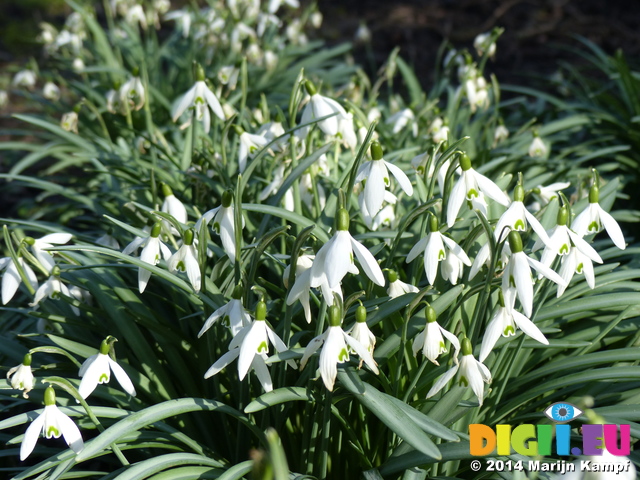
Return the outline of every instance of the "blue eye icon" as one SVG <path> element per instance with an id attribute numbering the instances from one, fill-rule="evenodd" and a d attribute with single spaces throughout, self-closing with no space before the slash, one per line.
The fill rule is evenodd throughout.
<path id="1" fill-rule="evenodd" d="M 570 421 L 574 419 L 580 415 L 583 412 L 575 406 L 571 404 L 564 402 L 558 402 L 549 406 L 544 412 L 550 419 L 556 422 L 561 423 L 565 423 Z"/>

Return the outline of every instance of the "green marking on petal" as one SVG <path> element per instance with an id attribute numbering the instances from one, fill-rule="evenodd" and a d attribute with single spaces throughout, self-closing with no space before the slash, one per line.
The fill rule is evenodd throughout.
<path id="1" fill-rule="evenodd" d="M 199 96 L 195 99 L 194 104 L 203 104 L 205 103 L 203 98 Z"/>
<path id="2" fill-rule="evenodd" d="M 340 352 L 338 356 L 338 361 L 340 362 L 344 362 L 349 360 L 349 356 L 348 352 L 346 348 L 343 348 Z"/>
<path id="3" fill-rule="evenodd" d="M 217 234 L 218 233 L 219 235 L 220 229 L 220 224 L 218 222 L 214 222 L 213 227 Z"/>
<path id="4" fill-rule="evenodd" d="M 445 259 L 446 258 L 446 254 L 445 254 L 444 250 L 441 249 L 438 254 L 438 260 L 440 261 Z"/>
<path id="5" fill-rule="evenodd" d="M 526 227 L 524 221 L 520 219 L 519 219 L 515 222 L 514 227 L 514 229 L 518 231 L 525 231 L 526 229 Z"/>
<path id="6" fill-rule="evenodd" d="M 107 383 L 109 382 L 109 378 L 108 374 L 104 373 L 102 373 L 99 378 L 98 383 L 102 384 L 103 383 Z"/>
<path id="7" fill-rule="evenodd" d="M 225 315 L 222 320 L 222 324 L 227 327 L 230 327 L 230 317 L 227 315 Z"/>
<path id="8" fill-rule="evenodd" d="M 268 345 L 266 341 L 262 341 L 258 346 L 257 351 L 259 353 L 267 353 L 268 351 Z"/>
<path id="9" fill-rule="evenodd" d="M 257 147 L 252 145 L 252 146 L 249 147 L 249 153 L 252 154 L 256 151 L 257 151 Z"/>
<path id="10" fill-rule="evenodd" d="M 579 263 L 576 268 L 576 273 L 582 274 L 583 272 L 583 263 Z"/>
<path id="11" fill-rule="evenodd" d="M 473 188 L 468 191 L 466 196 L 467 200 L 471 201 L 474 197 L 475 198 L 479 197 L 479 193 L 474 189 Z"/>
<path id="12" fill-rule="evenodd" d="M 466 377 L 465 376 L 461 376 L 459 380 L 459 385 L 461 386 L 468 387 L 469 385 L 469 383 Z"/>
<path id="13" fill-rule="evenodd" d="M 512 325 L 508 325 L 504 330 L 503 332 L 503 336 L 507 337 L 513 335 L 515 335 L 515 330 L 513 326 Z"/>
<path id="14" fill-rule="evenodd" d="M 440 341 L 439 344 L 439 353 L 446 353 L 447 351 L 444 341 Z"/>
<path id="15" fill-rule="evenodd" d="M 390 186 L 390 179 L 388 177 L 384 177 L 384 182 L 387 187 Z"/>
<path id="16" fill-rule="evenodd" d="M 512 287 L 516 287 L 515 282 L 515 280 L 513 276 L 511 274 L 509 277 L 509 286 Z"/>
<path id="17" fill-rule="evenodd" d="M 559 255 L 567 255 L 569 252 L 569 247 L 567 243 L 563 244 L 559 250 Z"/>
<path id="18" fill-rule="evenodd" d="M 590 223 L 588 227 L 588 232 L 593 233 L 598 233 L 601 229 L 600 223 L 595 221 L 591 223 Z"/>
<path id="19" fill-rule="evenodd" d="M 60 298 L 60 293 L 59 291 L 55 291 L 51 293 L 50 296 L 51 299 L 55 299 L 56 300 Z"/>
<path id="20" fill-rule="evenodd" d="M 57 429 L 55 425 L 49 425 L 46 432 L 46 438 L 50 438 L 52 437 L 59 438 L 61 434 L 61 432 Z"/>

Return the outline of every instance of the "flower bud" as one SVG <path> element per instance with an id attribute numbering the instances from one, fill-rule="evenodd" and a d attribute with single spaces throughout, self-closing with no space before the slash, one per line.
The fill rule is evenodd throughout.
<path id="1" fill-rule="evenodd" d="M 514 202 L 523 202 L 524 200 L 525 192 L 524 188 L 521 184 L 517 184 L 514 190 Z"/>
<path id="2" fill-rule="evenodd" d="M 25 366 L 30 366 L 32 362 L 32 355 L 29 353 L 27 353 L 23 358 L 22 364 Z"/>
<path id="3" fill-rule="evenodd" d="M 102 341 L 99 350 L 100 354 L 107 355 L 109 352 L 110 346 L 108 342 L 108 338 L 106 338 L 106 339 Z"/>
<path id="4" fill-rule="evenodd" d="M 242 298 L 243 294 L 243 290 L 242 285 L 238 284 L 234 289 L 232 293 L 232 298 L 236 300 L 240 300 Z"/>
<path id="5" fill-rule="evenodd" d="M 390 283 L 396 282 L 398 279 L 399 278 L 397 272 L 396 272 L 393 270 L 389 270 L 388 273 L 388 279 Z"/>
<path id="6" fill-rule="evenodd" d="M 355 316 L 356 320 L 356 322 L 361 323 L 362 323 L 366 322 L 367 318 L 367 313 L 366 309 L 363 305 L 359 305 L 356 310 Z"/>
<path id="7" fill-rule="evenodd" d="M 340 309 L 340 307 L 336 304 L 329 306 L 329 325 L 332 327 L 338 327 L 341 325 L 342 317 Z"/>
<path id="8" fill-rule="evenodd" d="M 596 185 L 592 185 L 589 192 L 589 203 L 598 203 L 599 201 L 599 187 Z"/>
<path id="9" fill-rule="evenodd" d="M 56 265 L 51 269 L 51 276 L 58 277 L 60 276 L 61 272 L 60 267 Z"/>
<path id="10" fill-rule="evenodd" d="M 429 217 L 429 228 L 430 232 L 438 232 L 439 228 L 439 223 L 437 217 L 433 214 L 431 213 Z"/>
<path id="11" fill-rule="evenodd" d="M 203 68 L 200 64 L 197 64 L 196 67 L 196 72 L 195 77 L 196 75 L 196 81 L 205 81 L 206 76 Z"/>

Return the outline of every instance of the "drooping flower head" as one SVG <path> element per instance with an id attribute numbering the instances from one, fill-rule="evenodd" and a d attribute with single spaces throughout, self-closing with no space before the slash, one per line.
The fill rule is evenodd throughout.
<path id="1" fill-rule="evenodd" d="M 121 386 L 130 396 L 136 396 L 135 388 L 129 377 L 121 366 L 110 357 L 109 353 L 112 343 L 116 341 L 115 337 L 108 336 L 101 344 L 98 353 L 86 359 L 79 371 L 79 375 L 82 379 L 78 391 L 84 400 L 94 391 L 98 384 L 109 383 L 110 379 L 110 374 L 112 371 Z"/>
<path id="2" fill-rule="evenodd" d="M 23 397 L 28 399 L 28 392 L 34 388 L 35 383 L 35 379 L 31 369 L 31 365 L 32 357 L 30 353 L 26 353 L 21 364 L 10 369 L 7 374 L 7 380 L 13 389 L 23 390 Z"/>
<path id="3" fill-rule="evenodd" d="M 331 289 L 336 288 L 348 272 L 357 274 L 358 270 L 353 261 L 354 252 L 366 274 L 377 285 L 384 286 L 385 282 L 384 276 L 376 260 L 366 247 L 352 237 L 349 231 L 349 215 L 346 209 L 340 208 L 337 213 L 337 229 L 334 235 L 318 252 L 311 268 L 311 279 L 310 286 L 315 288 L 326 284 Z"/>
<path id="4" fill-rule="evenodd" d="M 387 291 L 388 294 L 391 299 L 398 297 L 407 293 L 416 293 L 420 290 L 415 286 L 407 283 L 400 280 L 398 274 L 393 270 L 389 270 L 387 276 L 388 276 L 389 284 Z"/>
<path id="5" fill-rule="evenodd" d="M 199 64 L 196 69 L 196 81 L 193 87 L 183 95 L 176 105 L 172 113 L 172 118 L 174 122 L 189 108 L 193 108 L 195 112 L 195 119 L 203 123 L 205 133 L 209 133 L 211 121 L 210 110 L 221 120 L 225 120 L 225 115 L 219 100 L 206 84 L 204 70 Z"/>
<path id="6" fill-rule="evenodd" d="M 301 124 L 306 124 L 318 119 L 331 115 L 330 117 L 317 122 L 318 127 L 327 135 L 334 136 L 341 132 L 340 125 L 340 119 L 348 119 L 347 112 L 337 101 L 319 94 L 316 88 L 311 81 L 307 80 L 304 83 L 305 88 L 310 97 L 309 101 L 302 113 Z M 297 136 L 301 138 L 305 138 L 311 126 L 307 126 L 298 130 Z M 341 126 L 346 128 L 346 123 Z"/>
<path id="7" fill-rule="evenodd" d="M 300 369 L 303 369 L 311 356 L 321 347 L 323 347 L 320 354 L 319 365 L 319 371 L 327 390 L 332 391 L 334 386 L 337 373 L 337 364 L 349 361 L 349 350 L 351 349 L 358 354 L 375 374 L 379 373 L 377 365 L 372 356 L 365 346 L 357 340 L 346 334 L 341 327 L 342 319 L 341 307 L 337 303 L 329 307 L 329 326 L 325 332 L 311 340 L 304 352 L 300 365 Z"/>
<path id="8" fill-rule="evenodd" d="M 415 357 L 420 350 L 427 359 L 436 365 L 439 365 L 437 358 L 442 354 L 448 352 L 444 340 L 446 338 L 453 346 L 455 350 L 454 359 L 457 363 L 457 355 L 460 349 L 460 344 L 456 336 L 442 327 L 437 322 L 437 318 L 436 313 L 432 306 L 428 304 L 425 309 L 426 325 L 423 331 L 418 334 L 414 339 L 413 344 L 413 352 Z"/>
<path id="9" fill-rule="evenodd" d="M 618 224 L 614 218 L 599 205 L 599 187 L 595 184 L 591 186 L 589 193 L 589 206 L 576 217 L 573 223 L 573 227 L 576 233 L 580 236 L 591 234 L 595 234 L 605 229 L 610 238 L 617 247 L 623 250 L 626 248 L 624 237 Z"/>
<path id="10" fill-rule="evenodd" d="M 201 287 L 201 273 L 198 259 L 197 250 L 194 245 L 195 231 L 191 228 L 186 230 L 183 236 L 183 245 L 168 259 L 168 268 L 171 273 L 178 271 L 186 272 L 190 282 L 195 291 L 198 292 Z"/>
<path id="11" fill-rule="evenodd" d="M 213 220 L 213 226 L 214 230 L 221 238 L 223 248 L 229 259 L 231 264 L 235 264 L 236 256 L 235 225 L 233 199 L 234 195 L 233 190 L 228 189 L 223 193 L 221 205 L 204 213 L 200 220 L 195 224 L 195 230 L 199 231 L 202 222 L 208 223 Z"/>
<path id="12" fill-rule="evenodd" d="M 56 398 L 54 388 L 50 386 L 45 390 L 44 397 L 44 409 L 40 415 L 30 424 L 25 433 L 20 450 L 20 460 L 24 461 L 34 449 L 41 432 L 47 438 L 58 438 L 62 435 L 66 442 L 75 453 L 79 453 L 83 449 L 84 445 L 81 434 L 78 428 L 71 418 L 60 411 L 56 405 Z"/>
<path id="13" fill-rule="evenodd" d="M 483 383 L 490 383 L 492 378 L 490 372 L 485 365 L 474 358 L 471 343 L 469 339 L 465 337 L 461 343 L 462 359 L 449 370 L 439 378 L 427 394 L 427 399 L 433 396 L 437 393 L 457 374 L 457 383 L 461 386 L 470 387 L 478 399 L 480 406 L 483 404 L 484 391 L 484 387 Z"/>
<path id="14" fill-rule="evenodd" d="M 472 168 L 470 158 L 465 154 L 461 154 L 459 161 L 462 172 L 460 177 L 457 181 L 452 190 L 448 200 L 447 211 L 447 223 L 449 227 L 453 226 L 459 211 L 465 200 L 472 202 L 479 197 L 481 193 L 505 206 L 509 205 L 509 199 L 495 183 Z"/>
<path id="15" fill-rule="evenodd" d="M 382 147 L 378 141 L 373 141 L 371 145 L 371 150 L 372 160 L 364 162 L 359 169 L 355 181 L 358 182 L 366 181 L 364 188 L 364 198 L 366 207 L 370 216 L 373 217 L 379 212 L 382 207 L 386 190 L 390 185 L 389 171 L 391 172 L 407 195 L 410 196 L 413 194 L 413 188 L 409 179 L 403 171 L 398 167 L 383 159 Z"/>

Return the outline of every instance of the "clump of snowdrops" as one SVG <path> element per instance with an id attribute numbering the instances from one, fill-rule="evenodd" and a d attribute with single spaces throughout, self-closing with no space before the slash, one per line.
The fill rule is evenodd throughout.
<path id="1" fill-rule="evenodd" d="M 588 118 L 554 110 L 545 123 L 532 122 L 526 112 L 532 102 L 524 96 L 501 103 L 499 82 L 484 72 L 501 32 L 497 29 L 476 39 L 473 51 L 446 50 L 438 62 L 442 69 L 429 94 L 396 51 L 373 80 L 345 58 L 349 45 L 328 49 L 315 38 L 323 18 L 315 8 L 299 11 L 298 1 L 213 1 L 199 9 L 170 10 L 169 2 L 106 1 L 99 15 L 69 1 L 74 10 L 62 27 L 42 24 L 43 62 L 16 73 L 4 104 L 22 96 L 38 113 L 14 115 L 37 141 L 15 140 L 0 145 L 15 156 L 2 188 L 21 188 L 15 218 L 3 218 L 2 299 L 2 362 L 10 371 L 1 386 L 6 416 L 0 423 L 9 473 L 18 478 L 234 478 L 289 478 L 345 478 L 367 472 L 368 478 L 439 475 L 469 478 L 468 425 L 542 421 L 544 406 L 560 400 L 589 407 L 620 424 L 639 388 L 628 381 L 638 375 L 638 269 L 623 256 L 634 250 L 610 212 L 621 184 L 614 171 L 601 176 L 589 161 L 599 157 L 597 145 L 580 140 Z"/>

